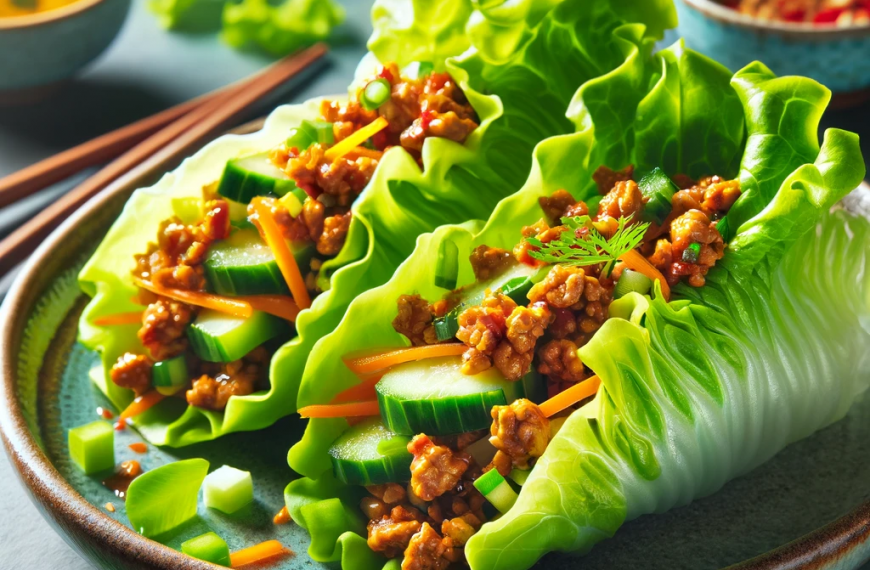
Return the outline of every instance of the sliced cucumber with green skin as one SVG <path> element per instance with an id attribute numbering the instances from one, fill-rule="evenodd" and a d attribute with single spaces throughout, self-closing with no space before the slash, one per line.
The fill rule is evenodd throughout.
<path id="1" fill-rule="evenodd" d="M 522 397 L 535 401 L 542 401 L 545 389 L 540 376 L 533 370 L 520 381 L 513 382 L 506 380 L 497 369 L 491 368 L 474 376 L 461 373 L 461 357 L 443 357 L 402 364 L 392 369 L 376 385 L 380 411 L 385 426 L 393 432 L 404 435 L 423 433 L 430 435 L 451 435 L 488 428 L 492 422 L 491 412 L 492 406 L 508 404 Z"/>
<path id="2" fill-rule="evenodd" d="M 185 356 L 184 354 L 168 360 L 157 362 L 152 366 L 152 386 L 160 393 L 166 395 L 172 395 L 185 388 L 191 379 L 189 375 Z"/>
<path id="3" fill-rule="evenodd" d="M 232 200 L 246 204 L 250 202 L 254 197 L 272 195 L 283 196 L 294 189 L 296 185 L 290 177 L 270 160 L 268 153 L 262 153 L 228 161 L 225 168 L 217 189 L 218 194 Z"/>
<path id="4" fill-rule="evenodd" d="M 491 469 L 473 482 L 474 486 L 499 512 L 506 513 L 515 503 L 518 498 L 517 494 L 500 473 L 495 469 Z"/>
<path id="5" fill-rule="evenodd" d="M 671 211 L 671 203 L 673 195 L 679 189 L 661 168 L 657 167 L 641 178 L 638 184 L 640 191 L 647 200 L 644 206 L 643 215 L 645 220 L 661 224 Z"/>
<path id="6" fill-rule="evenodd" d="M 227 239 L 213 245 L 210 249 L 203 265 L 207 282 L 211 290 L 219 294 L 235 296 L 265 294 L 287 294 L 289 289 L 271 250 L 264 242 L 256 230 L 240 229 L 233 232 Z M 300 268 L 308 268 L 315 247 L 309 242 L 290 242 L 289 245 Z"/>
<path id="7" fill-rule="evenodd" d="M 410 466 L 414 456 L 407 451 L 407 445 L 410 441 L 409 437 L 396 435 L 385 427 L 379 418 L 373 418 L 354 425 L 335 441 L 328 451 L 331 458 L 336 478 L 349 485 L 371 485 L 395 482 L 403 482 L 410 480 Z"/>
<path id="8" fill-rule="evenodd" d="M 194 353 L 203 360 L 214 362 L 232 362 L 240 359 L 265 342 L 280 335 L 289 335 L 291 327 L 287 321 L 260 311 L 255 311 L 251 317 L 246 319 L 211 310 L 202 310 L 187 330 L 187 337 Z"/>
<path id="9" fill-rule="evenodd" d="M 474 284 L 462 293 L 462 301 L 447 314 L 433 321 L 436 337 L 441 341 L 453 338 L 459 329 L 458 320 L 459 315 L 468 307 L 480 304 L 484 299 L 486 289 L 500 290 L 520 306 L 528 303 L 527 295 L 532 286 L 544 278 L 549 270 L 549 266 L 539 269 L 523 264 L 518 264 L 503 274 L 491 280 Z"/>

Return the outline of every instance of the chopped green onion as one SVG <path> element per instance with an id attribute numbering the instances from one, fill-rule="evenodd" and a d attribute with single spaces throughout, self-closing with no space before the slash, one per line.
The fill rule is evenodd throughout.
<path id="1" fill-rule="evenodd" d="M 624 269 L 614 289 L 614 298 L 618 299 L 630 293 L 635 292 L 643 295 L 649 293 L 653 282 L 646 276 L 641 273 L 628 269 Z"/>
<path id="2" fill-rule="evenodd" d="M 683 252 L 682 261 L 687 263 L 696 264 L 699 259 L 700 251 L 701 247 L 699 243 L 691 243 Z"/>
<path id="3" fill-rule="evenodd" d="M 510 485 L 496 469 L 492 469 L 474 481 L 474 485 L 494 507 L 502 513 L 506 513 L 511 508 L 518 498 L 517 494 Z"/>
<path id="4" fill-rule="evenodd" d="M 209 532 L 181 543 L 181 552 L 189 556 L 219 565 L 229 567 L 231 563 L 229 548 L 226 542 L 214 532 Z"/>
<path id="5" fill-rule="evenodd" d="M 389 100 L 391 95 L 391 86 L 390 82 L 383 78 L 379 78 L 372 81 L 364 88 L 360 102 L 364 109 L 371 111 L 377 109 Z"/>
<path id="6" fill-rule="evenodd" d="M 69 452 L 73 461 L 85 474 L 89 475 L 113 469 L 115 465 L 114 446 L 114 429 L 110 423 L 103 421 L 96 421 L 89 424 L 70 429 L 68 435 Z"/>
<path id="7" fill-rule="evenodd" d="M 439 246 L 435 275 L 435 285 L 444 289 L 453 290 L 456 286 L 459 269 L 459 252 L 458 247 L 453 241 L 449 240 L 443 240 Z"/>
<path id="8" fill-rule="evenodd" d="M 638 184 L 640 191 L 647 200 L 643 210 L 644 219 L 648 221 L 654 221 L 658 224 L 661 224 L 670 212 L 672 198 L 675 192 L 679 190 L 662 169 L 657 167 L 647 174 L 643 176 Z"/>
<path id="9" fill-rule="evenodd" d="M 716 229 L 726 243 L 730 240 L 730 224 L 727 216 L 725 216 L 716 223 Z"/>
<path id="10" fill-rule="evenodd" d="M 309 121 L 302 121 L 307 122 L 310 127 L 314 130 L 316 142 L 322 145 L 330 145 L 334 144 L 335 140 L 334 136 L 333 123 L 319 120 L 313 120 Z"/>
<path id="11" fill-rule="evenodd" d="M 221 511 L 227 514 L 232 514 L 253 501 L 253 484 L 250 472 L 244 471 L 225 465 L 206 476 L 203 486 L 205 506 Z"/>
<path id="12" fill-rule="evenodd" d="M 290 135 L 286 140 L 284 145 L 288 148 L 295 148 L 300 151 L 303 151 L 309 148 L 316 140 L 317 134 L 308 122 L 309 121 L 303 121 L 299 126 L 290 130 Z"/>

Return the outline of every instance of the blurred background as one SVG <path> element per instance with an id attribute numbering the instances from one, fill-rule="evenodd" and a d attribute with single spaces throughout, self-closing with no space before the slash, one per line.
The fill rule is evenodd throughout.
<path id="1" fill-rule="evenodd" d="M 245 0 L 233 27 L 219 21 L 222 0 L 199 0 L 197 13 L 182 14 L 182 0 L 151 0 L 157 15 L 141 0 L 76 0 L 82 3 L 103 4 L 103 21 L 71 23 L 62 32 L 75 40 L 46 40 L 31 32 L 9 29 L 2 17 L 25 9 L 36 0 L 0 0 L 0 178 L 56 153 L 254 73 L 276 60 L 274 54 L 293 47 L 282 43 L 282 29 L 269 28 L 266 0 Z M 811 74 L 848 94 L 839 96 L 823 120 L 823 127 L 838 126 L 861 133 L 864 156 L 870 156 L 870 104 L 866 99 L 870 80 L 870 21 L 843 36 L 835 31 L 772 34 L 751 21 L 735 19 L 739 0 L 728 6 L 711 6 L 709 0 L 677 0 L 682 28 L 667 35 L 666 44 L 686 35 L 688 44 L 736 69 L 750 59 L 763 58 L 775 72 Z M 0 541 L 4 546 L 0 567 L 84 569 L 90 567 L 64 543 L 26 498 L 23 488 L 12 482 L 13 472 L 6 460 L 0 460 L 0 481 L 6 481 L 0 496 Z M 369 12 L 373 0 L 338 0 L 347 15 L 330 33 L 331 52 L 324 61 L 250 112 L 245 121 L 262 116 L 277 104 L 345 91 L 358 61 L 366 52 L 365 43 L 371 32 Z M 0 211 L 0 239 L 27 219 L 92 173 L 91 169 Z M 22 61 L 22 52 L 54 59 L 61 50 L 61 65 L 76 67 L 108 45 L 107 49 L 73 78 L 59 82 L 34 75 L 44 70 Z M 324 36 L 335 22 L 328 0 L 289 0 L 324 22 L 326 29 L 314 31 Z M 860 18 L 870 11 L 870 2 L 858 1 L 854 10 L 816 13 L 816 18 Z M 0 283 L 0 296 L 5 292 L 14 272 Z M 789 11 L 783 18 L 796 18 L 798 13 Z M 166 25 L 184 28 L 169 33 Z M 36 86 L 45 80 L 53 85 L 44 88 Z M 757 7 L 762 1 L 742 2 Z"/>

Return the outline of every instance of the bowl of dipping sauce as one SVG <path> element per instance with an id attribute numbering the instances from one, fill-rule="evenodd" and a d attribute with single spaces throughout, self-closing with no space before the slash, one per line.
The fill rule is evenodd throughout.
<path id="1" fill-rule="evenodd" d="M 779 75 L 805 75 L 813 78 L 830 88 L 843 102 L 860 100 L 870 95 L 870 0 L 676 0 L 680 22 L 679 31 L 685 38 L 688 46 L 713 58 L 735 71 L 755 60 L 761 60 Z"/>
<path id="2" fill-rule="evenodd" d="M 131 0 L 0 0 L 0 100 L 24 100 L 46 86 L 57 83 L 73 75 L 103 52 L 118 34 L 130 9 Z"/>

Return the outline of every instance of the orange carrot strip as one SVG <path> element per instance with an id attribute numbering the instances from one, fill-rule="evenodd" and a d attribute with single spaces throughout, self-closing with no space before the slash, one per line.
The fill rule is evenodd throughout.
<path id="1" fill-rule="evenodd" d="M 156 390 L 152 390 L 134 399 L 134 400 L 127 408 L 122 411 L 119 417 L 119 421 L 123 423 L 128 419 L 143 413 L 164 399 L 165 396 Z"/>
<path id="2" fill-rule="evenodd" d="M 142 319 L 143 311 L 138 311 L 136 312 L 131 312 L 106 315 L 94 319 L 93 324 L 100 326 L 129 325 L 127 324 L 140 324 Z"/>
<path id="3" fill-rule="evenodd" d="M 292 518 L 286 506 L 284 506 L 273 518 L 273 524 L 278 525 L 286 524 L 292 521 Z"/>
<path id="4" fill-rule="evenodd" d="M 296 260 L 286 242 L 280 229 L 274 219 L 271 206 L 265 199 L 259 197 L 254 199 L 252 203 L 258 218 L 266 243 L 272 252 L 283 276 L 288 285 L 294 300 L 299 309 L 306 309 L 310 307 L 311 303 L 310 297 Z"/>
<path id="5" fill-rule="evenodd" d="M 207 293 L 171 288 L 165 288 L 138 278 L 134 278 L 135 285 L 159 295 L 164 296 L 188 304 L 211 309 L 243 318 L 249 318 L 253 312 L 251 304 L 243 300 L 235 299 Z"/>
<path id="6" fill-rule="evenodd" d="M 297 305 L 291 297 L 283 295 L 254 295 L 238 297 L 238 299 L 249 303 L 254 310 L 261 311 L 282 318 L 294 323 L 300 311 Z"/>
<path id="7" fill-rule="evenodd" d="M 302 418 L 341 418 L 361 416 L 376 416 L 380 413 L 377 399 L 371 401 L 324 405 L 313 405 L 300 408 L 298 412 Z"/>
<path id="8" fill-rule="evenodd" d="M 540 404 L 539 408 L 545 416 L 550 417 L 563 410 L 595 394 L 599 389 L 601 382 L 599 377 L 595 375 L 573 386 Z"/>
<path id="9" fill-rule="evenodd" d="M 653 281 L 659 280 L 662 293 L 666 301 L 670 299 L 670 289 L 668 284 L 661 272 L 636 250 L 632 250 L 622 255 L 619 259 L 625 263 L 628 268 L 643 274 Z"/>
<path id="10" fill-rule="evenodd" d="M 462 355 L 467 348 L 465 344 L 456 343 L 439 344 L 390 350 L 390 351 L 349 359 L 345 359 L 345 363 L 351 371 L 360 375 L 370 373 L 403 363 L 431 358 Z"/>
<path id="11" fill-rule="evenodd" d="M 358 146 L 346 154 L 347 158 L 351 159 L 355 159 L 360 157 L 364 157 L 379 160 L 384 155 L 383 151 L 374 150 L 364 147 Z"/>
<path id="12" fill-rule="evenodd" d="M 332 404 L 344 403 L 358 401 L 370 400 L 376 398 L 375 386 L 384 374 L 375 374 L 365 378 L 363 382 L 340 393 L 332 400 Z"/>
<path id="13" fill-rule="evenodd" d="M 388 121 L 383 117 L 378 117 L 376 120 L 361 128 L 327 150 L 325 151 L 324 156 L 327 161 L 331 162 L 349 153 L 362 144 L 368 139 L 388 126 Z"/>
<path id="14" fill-rule="evenodd" d="M 230 553 L 231 567 L 235 568 L 263 561 L 270 558 L 291 553 L 293 552 L 286 548 L 276 540 L 270 540 L 235 552 Z"/>

